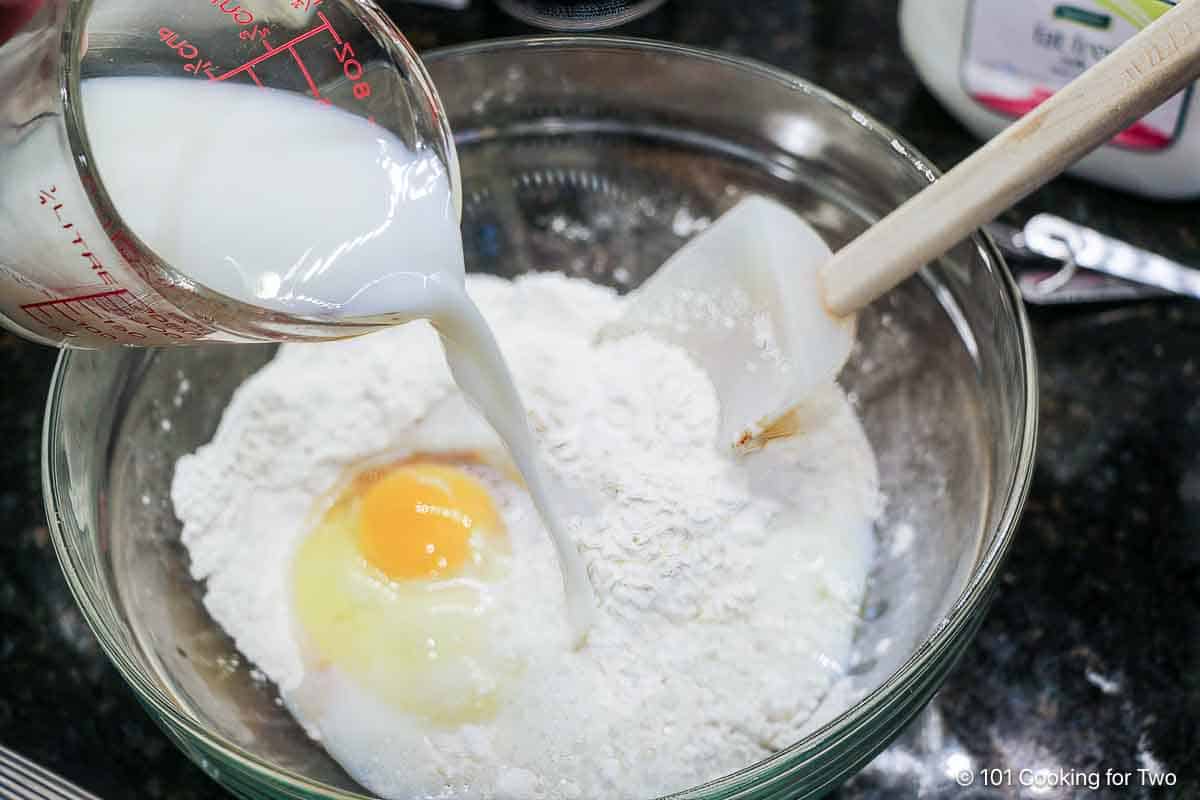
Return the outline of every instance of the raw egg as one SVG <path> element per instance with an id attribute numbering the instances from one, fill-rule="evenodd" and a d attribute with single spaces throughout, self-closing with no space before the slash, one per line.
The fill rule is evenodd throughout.
<path id="1" fill-rule="evenodd" d="M 502 519 L 478 465 L 428 457 L 368 471 L 354 479 L 321 516 L 296 553 L 292 573 L 294 606 L 308 669 L 349 680 L 396 709 L 448 725 L 481 720 L 494 713 L 499 689 L 513 676 L 518 666 L 488 644 L 488 625 L 494 607 L 493 586 L 508 572 L 509 543 Z"/>

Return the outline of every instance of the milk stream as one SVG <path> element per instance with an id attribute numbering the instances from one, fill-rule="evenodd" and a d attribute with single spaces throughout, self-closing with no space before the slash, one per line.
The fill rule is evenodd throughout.
<path id="1" fill-rule="evenodd" d="M 446 304 L 432 320 L 439 333 L 454 380 L 467 397 L 481 409 L 491 426 L 505 442 L 518 469 L 524 478 L 532 499 L 553 541 L 562 573 L 568 613 L 575 645 L 581 646 L 593 621 L 595 605 L 591 584 L 581 559 L 552 504 L 533 445 L 521 400 L 490 329 L 477 308 L 461 291 L 458 298 Z"/>
<path id="2" fill-rule="evenodd" d="M 132 230 L 174 268 L 207 287 L 252 305 L 327 320 L 381 316 L 396 324 L 426 318 L 440 331 L 453 377 L 505 443 L 552 538 L 561 567 L 571 627 L 577 645 L 582 643 L 594 612 L 594 596 L 582 561 L 551 505 L 521 400 L 492 333 L 465 291 L 465 267 L 456 211 L 445 166 L 430 149 L 412 150 L 390 132 L 363 119 L 295 94 L 253 87 L 164 78 L 92 78 L 81 84 L 86 124 L 94 160 L 112 200 Z"/>

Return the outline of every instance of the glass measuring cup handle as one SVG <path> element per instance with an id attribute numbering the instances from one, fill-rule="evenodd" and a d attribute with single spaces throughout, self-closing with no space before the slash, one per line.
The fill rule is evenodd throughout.
<path id="1" fill-rule="evenodd" d="M 26 338 L 60 346 L 165 345 L 205 340 L 242 341 L 321 340 L 356 335 L 384 324 L 310 317 L 261 308 L 213 291 L 159 256 L 132 230 L 108 193 L 89 141 L 81 82 L 93 78 L 131 75 L 201 81 L 223 80 L 311 97 L 383 126 L 410 147 L 433 150 L 448 168 L 456 207 L 462 207 L 457 158 L 441 104 L 417 56 L 388 19 L 372 5 L 355 0 L 221 0 L 197 4 L 166 0 L 0 0 L 0 16 L 16 29 L 0 40 L 0 227 L 0 325 Z"/>

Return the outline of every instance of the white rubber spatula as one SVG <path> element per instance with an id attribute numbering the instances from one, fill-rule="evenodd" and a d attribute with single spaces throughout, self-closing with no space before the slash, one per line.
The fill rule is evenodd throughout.
<path id="1" fill-rule="evenodd" d="M 755 442 L 767 426 L 797 404 L 810 389 L 833 381 L 849 355 L 854 341 L 853 316 L 835 318 L 821 310 L 817 267 L 833 255 L 818 233 L 792 211 L 768 198 L 751 195 L 686 244 L 629 297 L 622 317 L 602 333 L 610 337 L 646 330 L 687 350 L 710 376 L 721 404 L 721 425 L 717 441 L 743 449 Z"/>
<path id="2" fill-rule="evenodd" d="M 712 377 L 722 406 L 721 440 L 736 449 L 750 449 L 775 435 L 787 435 L 794 427 L 793 410 L 820 385 L 832 380 L 843 366 L 853 343 L 853 314 L 941 255 L 985 223 L 1200 77 L 1200 0 L 1185 0 L 833 256 L 815 231 L 791 211 L 763 197 L 749 197 L 681 249 L 656 274 L 632 294 L 624 317 L 605 332 L 612 336 L 647 329 L 688 349 Z"/>

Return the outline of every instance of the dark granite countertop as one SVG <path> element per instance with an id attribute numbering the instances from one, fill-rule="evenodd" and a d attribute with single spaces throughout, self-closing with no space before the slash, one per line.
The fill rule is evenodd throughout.
<path id="1" fill-rule="evenodd" d="M 1200 797 L 1200 582 L 1200 303 L 1159 301 L 1116 307 L 1032 311 L 1041 368 L 1041 436 L 1034 484 L 997 598 L 974 644 L 931 706 L 892 747 L 841 791 L 838 797 Z M 217 798 L 222 792 L 167 742 L 105 659 L 73 604 L 48 542 L 40 495 L 39 433 L 54 352 L 0 335 L 0 740 L 107 798 Z M 658 12 L 619 31 L 741 53 L 783 67 L 853 101 L 898 130 L 944 169 L 971 151 L 977 144 L 925 91 L 899 48 L 895 0 L 672 0 Z M 1046 209 L 1180 260 L 1200 265 L 1200 203 L 1162 204 L 1060 178 L 1012 211 L 1014 222 Z M 418 48 L 531 32 L 483 0 L 464 13 L 435 10 L 395 2 L 384 3 Z M 964 767 L 1022 769 L 1132 772 L 1130 788 L 1065 788 L 1039 794 L 1027 788 L 956 787 L 954 771 Z M 1152 790 L 1139 786 L 1138 768 L 1177 775 L 1175 788 Z"/>

